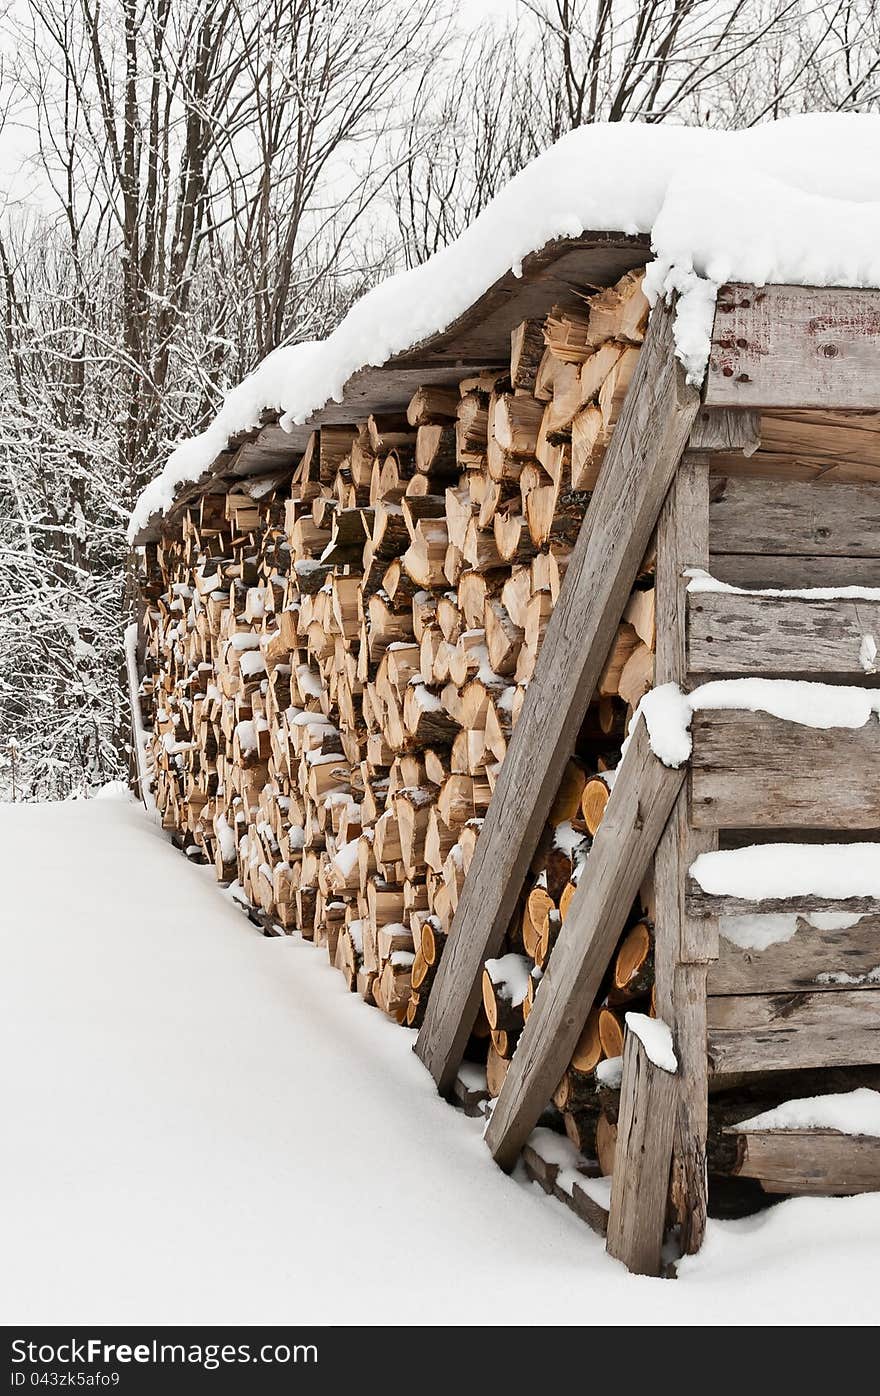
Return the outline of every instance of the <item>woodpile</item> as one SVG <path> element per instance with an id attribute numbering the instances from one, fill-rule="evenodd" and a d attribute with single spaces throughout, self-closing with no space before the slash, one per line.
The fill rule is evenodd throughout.
<path id="1" fill-rule="evenodd" d="M 143 710 L 151 735 L 154 790 L 163 823 L 191 858 L 213 863 L 218 879 L 237 888 L 268 932 L 296 930 L 325 949 L 350 988 L 403 1024 L 419 1026 L 485 814 L 596 479 L 634 369 L 648 314 L 639 272 L 630 272 L 615 287 L 553 307 L 545 321 L 526 321 L 512 333 L 510 368 L 477 373 L 453 387 L 427 384 L 416 391 L 406 411 L 316 430 L 296 468 L 217 487 L 177 515 L 160 542 L 146 547 Z M 484 1010 L 472 1047 L 487 1066 L 490 1093 L 499 1089 L 601 819 L 629 717 L 653 679 L 653 562 L 645 560 L 551 813 L 502 954 L 485 968 Z M 601 1061 L 619 1056 L 626 1008 L 649 1011 L 653 968 L 650 891 L 644 890 L 555 1100 L 577 1147 L 606 1148 L 614 1126 L 612 1072 L 596 1075 Z"/>

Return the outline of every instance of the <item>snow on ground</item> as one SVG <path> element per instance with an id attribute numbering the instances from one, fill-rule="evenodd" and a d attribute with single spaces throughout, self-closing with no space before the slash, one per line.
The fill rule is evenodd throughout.
<path id="1" fill-rule="evenodd" d="M 576 237 L 586 230 L 651 234 L 655 258 L 645 285 L 650 297 L 678 292 L 675 345 L 692 381 L 700 382 L 706 366 L 717 287 L 724 281 L 880 287 L 880 163 L 876 160 L 880 115 L 831 113 L 798 116 L 740 131 L 634 123 L 595 123 L 572 131 L 526 166 L 455 241 L 421 265 L 388 278 L 362 297 L 327 339 L 279 348 L 229 394 L 207 430 L 179 444 L 138 500 L 129 527 L 132 540 L 153 515 L 168 508 L 182 482 L 198 479 L 234 434 L 258 426 L 264 409 L 278 411 L 287 422 L 304 422 L 330 399 L 341 400 L 346 380 L 361 367 L 380 364 L 450 324 L 502 275 L 519 270 L 525 257 L 555 238 Z"/>
<path id="2" fill-rule="evenodd" d="M 583 1224 L 534 1186 L 504 1177 L 489 1160 L 478 1125 L 440 1101 L 410 1048 L 412 1037 L 349 994 L 323 954 L 296 938 L 266 939 L 218 892 L 208 871 L 188 865 L 134 803 L 119 795 L 85 803 L 0 807 L 4 1116 L 7 1126 L 0 1176 L 4 1261 L 0 1297 L 5 1323 L 301 1322 L 546 1324 L 868 1323 L 877 1320 L 873 1281 L 880 1239 L 880 1196 L 793 1201 L 749 1221 L 711 1225 L 706 1247 L 674 1283 L 628 1276 Z"/>

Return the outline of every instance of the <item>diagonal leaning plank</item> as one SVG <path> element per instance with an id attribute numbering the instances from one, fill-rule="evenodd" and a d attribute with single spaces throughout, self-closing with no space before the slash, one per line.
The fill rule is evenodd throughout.
<path id="1" fill-rule="evenodd" d="M 484 1137 L 498 1165 L 511 1168 L 565 1071 L 640 886 L 685 778 L 686 770 L 667 767 L 651 752 L 645 720 L 639 717 L 617 774 L 609 801 L 511 1063 Z"/>
<path id="2" fill-rule="evenodd" d="M 660 305 L 653 312 L 638 363 L 556 605 L 553 611 L 536 668 L 498 780 L 453 923 L 415 1049 L 445 1095 L 450 1091 L 479 1007 L 483 960 L 497 954 L 582 721 L 592 695 L 699 407 L 698 393 L 687 386 L 674 353 L 671 312 Z"/>

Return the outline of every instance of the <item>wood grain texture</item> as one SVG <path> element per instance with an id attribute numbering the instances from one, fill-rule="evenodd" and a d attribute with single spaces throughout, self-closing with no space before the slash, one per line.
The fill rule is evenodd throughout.
<path id="1" fill-rule="evenodd" d="M 688 449 L 692 451 L 709 451 L 742 452 L 750 456 L 760 445 L 760 422 L 757 414 L 752 412 L 702 407 L 699 412 L 693 425 L 688 443 Z"/>
<path id="2" fill-rule="evenodd" d="M 690 779 L 691 819 L 695 827 L 736 828 L 784 827 L 875 829 L 880 825 L 880 724 L 873 718 L 862 728 L 815 729 L 765 715 L 738 711 L 704 711 L 696 713 L 692 722 L 693 750 Z"/>
<path id="3" fill-rule="evenodd" d="M 627 1031 L 624 1048 L 623 1069 L 614 1172 L 606 1242 L 608 1253 L 625 1263 L 632 1273 L 659 1276 L 677 1102 L 676 1077 L 656 1066 L 649 1058 L 637 1036 Z"/>
<path id="4" fill-rule="evenodd" d="M 812 678 L 835 676 L 864 683 L 865 671 L 861 656 L 864 635 L 874 635 L 880 648 L 880 600 L 813 600 L 697 592 L 687 596 L 688 667 L 691 674 L 720 676 L 769 675 L 799 675 Z"/>
<path id="5" fill-rule="evenodd" d="M 760 289 L 737 283 L 719 288 L 705 392 L 706 406 L 769 408 L 876 409 L 880 403 L 880 291 L 771 285 Z"/>
<path id="6" fill-rule="evenodd" d="M 692 918 L 684 902 L 687 869 L 699 854 L 717 849 L 718 831 L 690 828 L 687 793 L 682 787 L 660 841 L 654 860 L 655 924 L 655 1012 L 671 1026 L 679 1065 L 670 1196 L 671 1211 L 678 1222 L 682 1251 L 694 1254 L 702 1245 L 707 1213 L 706 1155 L 708 1080 L 706 1045 L 706 966 L 717 954 L 717 927 L 712 918 Z M 709 456 L 687 450 L 673 482 L 658 523 L 655 604 L 657 620 L 656 683 L 675 682 L 687 688 L 686 635 L 687 586 L 686 569 L 708 566 Z"/>
<path id="7" fill-rule="evenodd" d="M 755 479 L 713 475 L 711 481 L 709 553 L 732 553 L 880 558 L 880 484 L 851 484 Z"/>
<path id="8" fill-rule="evenodd" d="M 567 1067 L 637 893 L 684 778 L 684 771 L 664 767 L 650 751 L 644 720 L 640 719 L 633 733 L 602 820 L 521 1037 L 486 1131 L 486 1141 L 499 1165 L 510 1169 Z"/>
<path id="9" fill-rule="evenodd" d="M 716 996 L 708 999 L 708 1052 L 713 1072 L 764 1071 L 880 1063 L 880 989 L 869 990 L 840 990 L 834 993 L 812 992 Z"/>
<path id="10" fill-rule="evenodd" d="M 698 408 L 697 394 L 686 386 L 673 350 L 670 311 L 658 306 L 651 317 L 645 343 L 543 643 L 536 671 L 504 761 L 456 913 L 416 1049 L 444 1094 L 451 1086 L 479 1006 L 482 962 L 497 953 L 581 723 L 593 693 Z"/>
<path id="11" fill-rule="evenodd" d="M 803 454 L 789 454 L 761 450 L 750 456 L 723 451 L 713 455 L 713 469 L 720 475 L 749 478 L 757 477 L 795 482 L 834 483 L 880 483 L 880 465 L 842 460 L 834 462 L 823 456 L 811 456 Z"/>
<path id="12" fill-rule="evenodd" d="M 696 918 L 703 916 L 736 916 L 770 914 L 790 914 L 803 915 L 814 912 L 848 913 L 853 915 L 880 916 L 880 899 L 860 897 L 838 900 L 812 896 L 803 896 L 781 899 L 750 900 L 729 896 L 719 896 L 707 893 L 690 877 L 686 885 L 685 903 L 690 915 Z"/>
<path id="13" fill-rule="evenodd" d="M 761 414 L 759 420 L 760 450 L 770 454 L 786 454 L 824 461 L 827 467 L 834 468 L 843 462 L 880 467 L 880 412 L 828 412 L 815 411 L 774 411 Z"/>
<path id="14" fill-rule="evenodd" d="M 880 558 L 820 557 L 797 555 L 772 555 L 755 553 L 729 554 L 710 553 L 708 571 L 719 580 L 739 587 L 755 589 L 777 588 L 782 589 L 801 589 L 815 587 L 880 586 Z"/>
<path id="15" fill-rule="evenodd" d="M 718 959 L 709 967 L 708 990 L 710 995 L 774 993 L 872 988 L 871 974 L 876 974 L 873 985 L 880 985 L 880 916 L 865 916 L 852 926 L 829 930 L 818 929 L 802 916 L 797 916 L 797 930 L 791 938 L 768 946 L 764 950 L 746 949 L 725 938 L 723 922 Z"/>
<path id="16" fill-rule="evenodd" d="M 766 1192 L 799 1195 L 851 1195 L 880 1189 L 880 1138 L 869 1136 L 852 1136 L 829 1130 L 779 1130 L 742 1129 L 732 1126 L 725 1132 L 739 1136 L 740 1146 L 737 1175 L 758 1179 Z"/>

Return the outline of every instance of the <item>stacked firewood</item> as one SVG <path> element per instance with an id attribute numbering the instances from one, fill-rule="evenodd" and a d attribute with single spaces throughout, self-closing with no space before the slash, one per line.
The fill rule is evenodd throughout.
<path id="1" fill-rule="evenodd" d="M 144 586 L 146 658 L 140 699 L 149 726 L 155 794 L 164 824 L 191 857 L 210 862 L 270 931 L 295 929 L 326 949 L 352 989 L 402 1023 L 420 1024 L 485 814 L 639 350 L 648 312 L 636 271 L 608 290 L 583 297 L 513 331 L 509 367 L 415 392 L 406 412 L 316 430 L 295 469 L 219 486 L 179 513 L 158 545 L 147 545 Z M 502 955 L 487 967 L 480 1037 L 493 1089 L 498 1089 L 606 803 L 628 717 L 653 680 L 653 567 L 645 561 L 543 837 Z M 650 925 L 634 918 L 559 1099 L 570 1133 L 584 1128 L 586 1089 L 600 1057 L 619 1052 L 621 1007 L 650 993 Z"/>

